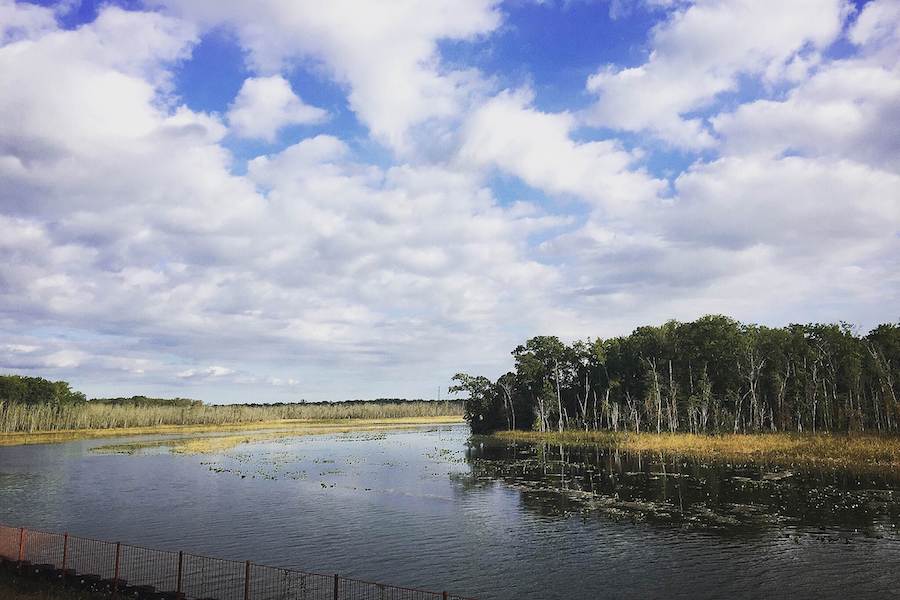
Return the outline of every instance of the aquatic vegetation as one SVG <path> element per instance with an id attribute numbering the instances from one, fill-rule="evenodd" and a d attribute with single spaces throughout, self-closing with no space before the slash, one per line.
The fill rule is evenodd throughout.
<path id="1" fill-rule="evenodd" d="M 448 425 L 462 422 L 462 417 L 455 415 L 437 415 L 435 416 L 413 416 L 370 419 L 356 418 L 334 419 L 288 419 L 259 421 L 255 422 L 196 425 L 164 425 L 145 427 L 131 427 L 111 429 L 84 429 L 34 432 L 0 433 L 0 446 L 53 443 L 84 439 L 147 435 L 188 434 L 274 430 L 285 432 L 293 432 L 306 429 L 324 432 L 350 430 L 365 430 L 364 426 L 371 426 L 372 430 L 385 426 L 420 426 L 430 424 Z"/>
<path id="2" fill-rule="evenodd" d="M 789 526 L 840 527 L 851 529 L 869 537 L 896 536 L 900 520 L 900 472 L 895 469 L 867 473 L 846 467 L 825 468 L 812 464 L 790 468 L 771 463 L 737 460 L 732 462 L 656 452 L 630 451 L 614 446 L 505 442 L 494 437 L 472 440 L 468 457 L 471 473 L 453 474 L 452 479 L 469 488 L 501 482 L 507 487 L 521 491 L 524 505 L 542 514 L 560 516 L 592 512 L 617 520 L 726 532 L 767 530 Z"/>
<path id="3" fill-rule="evenodd" d="M 377 431 L 418 428 L 425 424 L 439 423 L 452 424 L 459 422 L 457 417 L 412 417 L 392 419 L 351 419 L 340 421 L 287 421 L 267 423 L 265 430 L 247 431 L 242 427 L 240 431 L 226 435 L 211 435 L 174 437 L 161 440 L 144 440 L 122 444 L 101 445 L 91 450 L 101 453 L 133 454 L 153 449 L 166 448 L 173 454 L 211 454 L 225 452 L 243 444 L 262 442 L 282 442 L 298 436 L 332 433 L 349 433 L 361 431 Z M 333 463 L 331 459 L 318 459 L 314 462 Z M 215 429 L 205 429 L 202 431 L 215 431 Z"/>
<path id="4" fill-rule="evenodd" d="M 636 452 L 655 452 L 709 460 L 765 462 L 790 465 L 795 463 L 825 466 L 854 466 L 868 468 L 892 469 L 900 468 L 900 438 L 876 435 L 808 434 L 726 434 L 713 436 L 682 433 L 649 433 L 568 430 L 561 432 L 545 432 L 503 431 L 493 435 L 500 440 L 538 442 L 569 445 L 594 445 Z"/>

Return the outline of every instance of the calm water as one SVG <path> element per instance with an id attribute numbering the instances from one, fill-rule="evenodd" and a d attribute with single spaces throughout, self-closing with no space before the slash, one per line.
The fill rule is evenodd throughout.
<path id="1" fill-rule="evenodd" d="M 160 448 L 136 455 L 102 454 L 91 450 L 112 441 L 85 441 L 54 445 L 0 448 L 0 522 L 152 546 L 440 590 L 445 589 L 482 598 L 900 598 L 900 474 L 859 475 L 731 465 L 708 466 L 690 461 L 523 444 L 504 445 L 470 439 L 464 427 L 446 427 L 426 430 L 313 436 L 247 444 L 216 455 L 173 455 Z"/>

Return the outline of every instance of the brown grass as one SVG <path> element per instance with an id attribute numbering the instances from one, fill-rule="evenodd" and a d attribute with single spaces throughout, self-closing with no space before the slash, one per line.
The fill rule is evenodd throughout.
<path id="1" fill-rule="evenodd" d="M 703 435 L 680 433 L 618 433 L 601 431 L 527 432 L 496 432 L 495 437 L 507 440 L 538 442 L 569 445 L 597 445 L 635 452 L 651 451 L 706 460 L 762 462 L 781 464 L 805 464 L 825 466 L 846 466 L 900 469 L 900 438 L 876 435 L 810 434 L 788 434 L 784 433 Z"/>
<path id="2" fill-rule="evenodd" d="M 230 423 L 206 425 L 164 425 L 145 427 L 127 427 L 111 429 L 76 429 L 27 433 L 0 433 L 0 446 L 53 443 L 77 440 L 125 436 L 167 434 L 189 434 L 223 432 L 243 432 L 275 429 L 282 434 L 289 433 L 326 433 L 332 431 L 363 429 L 367 427 L 387 428 L 462 423 L 462 416 L 446 415 L 435 416 L 387 418 L 381 419 L 292 419 L 272 420 L 243 423 Z"/>

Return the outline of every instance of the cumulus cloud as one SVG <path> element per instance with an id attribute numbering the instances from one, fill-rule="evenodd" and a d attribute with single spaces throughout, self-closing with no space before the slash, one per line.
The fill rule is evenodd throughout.
<path id="1" fill-rule="evenodd" d="M 21 39 L 25 39 L 56 28 L 56 17 L 51 9 L 34 5 L 17 6 L 14 0 L 0 0 L 0 44 L 4 44 Z"/>
<path id="2" fill-rule="evenodd" d="M 893 2 L 873 2 L 867 5 L 850 28 L 849 38 L 860 46 L 860 53 L 822 65 L 816 72 L 793 88 L 784 99 L 761 99 L 741 105 L 734 112 L 723 113 L 710 120 L 714 128 L 722 137 L 728 154 L 761 154 L 772 156 L 788 153 L 822 157 L 849 159 L 896 172 L 900 169 L 900 74 L 896 58 L 900 49 L 900 13 Z"/>
<path id="3" fill-rule="evenodd" d="M 531 185 L 555 194 L 568 194 L 592 201 L 598 206 L 616 212 L 635 209 L 645 201 L 653 198 L 663 191 L 665 184 L 648 175 L 639 165 L 639 157 L 636 153 L 627 151 L 615 140 L 576 142 L 571 138 L 577 122 L 571 113 L 546 113 L 531 107 L 532 93 L 527 90 L 503 92 L 481 105 L 470 116 L 465 125 L 459 157 L 463 162 L 497 167 L 515 175 Z"/>
<path id="4" fill-rule="evenodd" d="M 762 24 L 757 3 L 672 2 L 653 13 L 664 20 L 648 35 L 653 54 L 639 67 L 614 66 L 590 81 L 599 97 L 591 115 L 613 131 L 586 130 L 577 109 L 545 110 L 535 86 L 492 92 L 486 76 L 462 64 L 447 65 L 439 52 L 442 40 L 470 40 L 497 30 L 502 16 L 493 2 L 439 3 L 398 2 L 379 9 L 353 4 L 168 2 L 158 12 L 102 8 L 95 21 L 70 30 L 59 28 L 51 11 L 0 0 L 4 28 L 0 57 L 0 203 L 0 368 L 90 383 L 89 394 L 121 395 L 122 390 L 179 394 L 184 385 L 214 400 L 362 397 L 427 393 L 462 368 L 497 374 L 508 367 L 508 349 L 527 335 L 553 333 L 570 336 L 619 334 L 636 324 L 715 311 L 764 322 L 820 319 L 883 320 L 884 306 L 900 301 L 900 249 L 897 25 L 896 2 L 875 0 L 851 17 L 841 2 L 778 6 L 785 19 Z M 179 97 L 174 74 L 209 28 L 232 29 L 253 71 L 224 117 L 191 109 Z M 353 140 L 335 126 L 315 135 L 278 136 L 284 126 L 320 122 L 325 112 L 304 104 L 284 78 L 289 69 L 305 69 L 338 82 L 371 138 Z M 657 138 L 688 148 L 704 148 L 669 175 L 652 166 Z M 229 133 L 284 142 L 242 164 L 228 151 Z M 723 99 L 745 75 L 763 84 L 752 100 Z M 373 162 L 365 149 L 372 139 L 397 152 Z M 847 49 L 835 59 L 824 50 L 845 27 Z M 497 174 L 527 184 L 499 190 Z"/>
<path id="5" fill-rule="evenodd" d="M 232 156 L 219 144 L 226 130 L 217 118 L 174 103 L 167 91 L 169 65 L 183 56 L 195 39 L 191 26 L 154 13 L 131 13 L 107 7 L 94 23 L 73 31 L 57 30 L 0 48 L 3 81 L 22 84 L 2 86 L 0 108 L 18 117 L 0 124 L 0 181 L 7 192 L 0 217 L 9 234 L 0 240 L 4 268 L 0 310 L 0 329 L 21 335 L 37 324 L 56 330 L 103 331 L 142 356 L 167 355 L 157 368 L 141 367 L 148 376 L 194 380 L 251 377 L 257 382 L 303 380 L 310 386 L 338 386 L 321 364 L 374 365 L 389 369 L 421 360 L 439 361 L 448 348 L 470 347 L 473 337 L 494 329 L 507 341 L 480 353 L 483 358 L 514 341 L 501 317 L 513 304 L 522 318 L 537 309 L 542 288 L 555 282 L 552 270 L 527 257 L 527 235 L 557 226 L 559 221 L 518 205 L 500 208 L 479 175 L 435 165 L 378 167 L 357 162 L 344 142 L 332 136 L 318 136 L 249 162 L 247 177 L 231 173 Z M 68 344 L 81 358 L 43 362 L 62 371 L 108 362 L 91 342 Z M 111 33 L 109 24 L 117 19 L 131 33 L 119 44 L 122 32 Z M 198 366 L 176 368 L 183 361 L 211 364 L 228 372 Z M 248 362 L 281 372 L 255 375 Z"/>
<path id="6" fill-rule="evenodd" d="M 278 131 L 287 125 L 322 123 L 327 117 L 327 112 L 323 109 L 305 104 L 293 91 L 288 81 L 278 74 L 270 77 L 247 78 L 244 82 L 236 98 L 229 108 L 227 119 L 232 130 L 240 137 L 257 138 L 273 141 Z"/>
<path id="7" fill-rule="evenodd" d="M 762 76 L 769 81 L 805 75 L 805 66 L 817 60 L 817 54 L 839 35 L 849 7 L 844 0 L 801 0 L 787 4 L 776 0 L 730 0 L 726 2 L 701 0 L 675 12 L 654 30 L 649 43 L 651 50 L 647 61 L 641 65 L 625 68 L 609 64 L 587 79 L 587 89 L 598 96 L 598 100 L 585 116 L 591 124 L 623 130 L 648 132 L 673 145 L 693 149 L 713 146 L 714 140 L 700 117 L 692 114 L 707 108 L 721 93 L 737 91 L 740 75 Z"/>
<path id="8" fill-rule="evenodd" d="M 300 61 L 319 62 L 333 78 L 349 87 L 348 100 L 350 106 L 378 139 L 398 150 L 408 149 L 411 143 L 410 128 L 430 121 L 455 118 L 483 85 L 477 72 L 470 69 L 452 69 L 442 65 L 436 45 L 443 40 L 468 40 L 489 33 L 500 25 L 500 16 L 495 0 L 404 0 L 387 3 L 341 0 L 324 3 L 311 1 L 267 0 L 250 4 L 237 0 L 160 0 L 169 10 L 205 27 L 223 26 L 231 28 L 248 51 L 250 66 L 260 74 L 273 74 Z"/>

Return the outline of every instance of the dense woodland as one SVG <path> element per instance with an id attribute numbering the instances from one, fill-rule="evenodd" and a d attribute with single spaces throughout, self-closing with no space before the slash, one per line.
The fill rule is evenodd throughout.
<path id="1" fill-rule="evenodd" d="M 379 419 L 386 418 L 457 416 L 462 414 L 463 408 L 461 401 L 408 400 L 397 398 L 332 402 L 307 402 L 264 404 L 209 405 L 197 400 L 182 398 L 167 399 L 138 396 L 87 400 L 84 394 L 73 390 L 68 382 L 15 375 L 0 375 L 0 433 L 5 433 L 134 427 L 154 427 L 172 425 L 219 425 L 289 419 L 305 419 L 328 420 L 355 418 Z"/>
<path id="2" fill-rule="evenodd" d="M 51 381 L 38 377 L 29 377 L 17 375 L 0 375 L 0 403 L 9 404 L 18 404 L 35 405 L 39 404 L 66 405 L 81 403 L 87 400 L 83 393 L 73 390 L 68 382 L 62 381 Z"/>
<path id="3" fill-rule="evenodd" d="M 847 323 L 794 325 L 778 328 L 742 324 L 726 316 L 709 315 L 692 322 L 671 321 L 663 325 L 639 327 L 628 336 L 577 341 L 569 346 L 553 336 L 536 336 L 512 351 L 516 368 L 495 381 L 459 372 L 450 391 L 466 393 L 465 415 L 475 433 L 505 429 L 549 431 L 603 429 L 615 431 L 716 433 L 723 432 L 899 432 L 900 427 L 900 324 L 883 324 L 861 337 Z"/>

